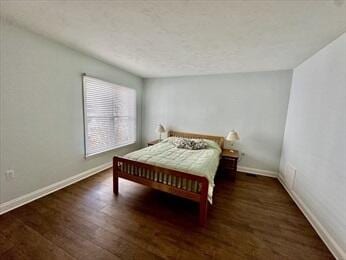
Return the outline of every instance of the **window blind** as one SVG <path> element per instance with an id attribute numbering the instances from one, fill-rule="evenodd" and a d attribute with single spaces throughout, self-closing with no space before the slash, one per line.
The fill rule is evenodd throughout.
<path id="1" fill-rule="evenodd" d="M 85 155 L 86 157 L 97 154 L 137 142 L 136 141 L 136 91 L 130 88 L 121 86 L 88 76 L 83 76 L 84 115 L 85 131 Z"/>

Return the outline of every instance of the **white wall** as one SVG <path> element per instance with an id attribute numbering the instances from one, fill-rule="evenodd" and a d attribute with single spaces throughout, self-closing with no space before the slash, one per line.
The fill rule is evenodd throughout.
<path id="1" fill-rule="evenodd" d="M 237 147 L 246 154 L 239 163 L 242 166 L 275 172 L 278 172 L 280 159 L 282 142 L 292 75 L 292 71 L 278 71 L 274 72 L 242 73 L 205 76 L 198 76 L 145 79 L 143 102 L 143 142 L 159 138 L 154 129 L 158 123 L 162 123 L 170 129 L 226 136 L 229 130 L 234 129 L 239 131 L 241 139 Z"/>
<path id="2" fill-rule="evenodd" d="M 115 153 L 122 154 L 137 148 L 141 142 L 141 113 L 142 79 L 120 69 L 113 67 L 37 35 L 9 24 L 1 20 L 0 49 L 0 85 L 1 101 L 0 112 L 1 135 L 0 160 L 1 202 L 5 202 L 82 172 L 110 161 Z M 87 160 L 83 158 L 84 152 L 81 72 L 82 72 L 116 83 L 136 89 L 138 102 L 138 144 L 104 154 Z M 5 181 L 4 174 L 7 169 L 15 169 L 15 178 L 10 181 Z"/>
<path id="3" fill-rule="evenodd" d="M 308 208 L 327 232 L 344 251 L 345 260 L 346 242 L 346 34 L 343 35 L 318 52 L 294 70 L 285 132 L 281 162 L 281 171 L 284 175 L 288 164 L 296 168 L 296 178 L 292 190 Z"/>

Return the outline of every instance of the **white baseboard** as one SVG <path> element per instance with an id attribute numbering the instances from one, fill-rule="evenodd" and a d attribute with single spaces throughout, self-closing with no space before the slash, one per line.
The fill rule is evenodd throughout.
<path id="1" fill-rule="evenodd" d="M 279 177 L 278 179 L 295 203 L 313 227 L 319 236 L 328 248 L 332 253 L 336 259 L 341 260 L 345 260 L 346 258 L 346 253 L 342 248 L 333 238 L 313 213 L 306 205 L 304 202 L 298 195 L 295 191 L 289 189 L 286 185 L 284 181 Z"/>
<path id="2" fill-rule="evenodd" d="M 63 188 L 84 179 L 102 171 L 112 167 L 112 162 L 109 162 L 88 170 L 64 180 L 58 182 L 53 184 L 37 190 L 22 196 L 6 202 L 0 204 L 0 215 L 37 199 L 47 195 L 53 192 Z"/>
<path id="3" fill-rule="evenodd" d="M 246 167 L 240 166 L 238 166 L 237 169 L 237 171 L 242 172 L 254 174 L 259 175 L 270 177 L 277 178 L 278 176 L 278 172 L 271 171 L 259 169 Z"/>

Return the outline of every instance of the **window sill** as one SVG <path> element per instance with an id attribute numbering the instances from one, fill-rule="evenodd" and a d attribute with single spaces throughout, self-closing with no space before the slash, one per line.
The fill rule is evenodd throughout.
<path id="1" fill-rule="evenodd" d="M 118 146 L 113 147 L 107 150 L 106 150 L 99 152 L 91 154 L 85 155 L 84 154 L 84 159 L 86 159 L 86 160 L 98 157 L 103 154 L 111 151 L 126 147 L 132 145 L 136 144 L 137 142 L 135 141 L 133 142 L 125 143 Z"/>

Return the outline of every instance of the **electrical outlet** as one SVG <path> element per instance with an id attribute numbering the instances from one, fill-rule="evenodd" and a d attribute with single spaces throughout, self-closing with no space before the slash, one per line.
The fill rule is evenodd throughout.
<path id="1" fill-rule="evenodd" d="M 245 156 L 245 153 L 243 152 L 242 151 L 241 156 Z"/>
<path id="2" fill-rule="evenodd" d="M 12 169 L 10 169 L 6 171 L 5 176 L 7 181 L 8 181 L 15 178 L 15 171 Z"/>

